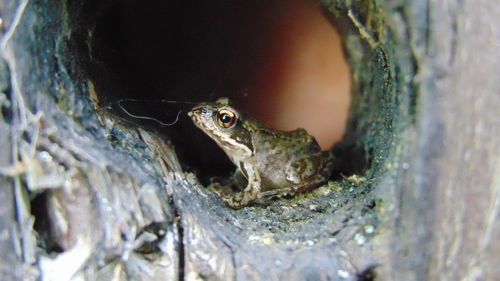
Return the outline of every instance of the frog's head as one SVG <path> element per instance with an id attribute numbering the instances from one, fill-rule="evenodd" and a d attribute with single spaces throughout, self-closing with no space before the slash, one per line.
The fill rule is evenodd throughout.
<path id="1" fill-rule="evenodd" d="M 194 124 L 210 137 L 228 154 L 231 159 L 239 158 L 245 156 L 251 156 L 253 149 L 250 132 L 243 126 L 241 113 L 231 106 L 227 98 L 221 98 L 213 103 L 202 103 L 194 107 L 187 115 L 193 120 Z"/>

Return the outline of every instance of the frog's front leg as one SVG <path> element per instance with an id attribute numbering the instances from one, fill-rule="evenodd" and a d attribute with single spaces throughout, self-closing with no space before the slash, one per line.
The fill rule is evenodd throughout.
<path id="1" fill-rule="evenodd" d="M 237 193 L 230 197 L 224 197 L 223 200 L 228 206 L 234 209 L 240 209 L 246 206 L 251 202 L 258 198 L 258 196 L 261 192 L 262 189 L 261 184 L 261 179 L 259 174 L 257 170 L 254 166 L 249 164 L 239 166 L 247 177 L 248 181 L 246 188 L 242 191 Z"/>

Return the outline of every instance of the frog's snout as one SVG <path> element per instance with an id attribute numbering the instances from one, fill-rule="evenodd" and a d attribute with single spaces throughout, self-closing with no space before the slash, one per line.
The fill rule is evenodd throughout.
<path id="1" fill-rule="evenodd" d="M 194 107 L 196 108 L 190 109 L 192 110 L 187 113 L 190 118 L 195 119 L 195 118 L 200 116 L 202 112 L 202 108 L 198 107 Z"/>
<path id="2" fill-rule="evenodd" d="M 211 115 L 213 111 L 203 106 L 198 106 L 200 107 L 195 107 L 188 112 L 188 116 L 192 118 L 204 116 L 209 116 Z"/>
<path id="3" fill-rule="evenodd" d="M 192 109 L 191 109 L 187 114 L 195 124 L 199 124 L 203 122 L 204 117 L 203 115 L 204 111 L 202 107 L 196 107 Z"/>

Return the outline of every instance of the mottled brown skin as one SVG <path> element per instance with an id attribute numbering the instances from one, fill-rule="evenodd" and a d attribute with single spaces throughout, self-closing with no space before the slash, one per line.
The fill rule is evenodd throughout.
<path id="1" fill-rule="evenodd" d="M 229 104 L 228 99 L 222 98 L 213 103 L 203 103 L 196 106 L 188 113 L 197 127 L 202 130 L 220 146 L 248 181 L 246 188 L 230 197 L 222 197 L 223 201 L 232 208 L 237 209 L 243 208 L 256 199 L 285 193 L 292 194 L 309 190 L 324 184 L 330 175 L 333 157 L 330 151 L 322 151 L 314 138 L 303 129 L 286 132 L 268 128 L 261 123 L 241 113 Z"/>

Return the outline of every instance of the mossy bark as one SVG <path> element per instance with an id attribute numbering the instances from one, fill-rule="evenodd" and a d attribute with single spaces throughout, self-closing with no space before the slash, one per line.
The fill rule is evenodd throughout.
<path id="1" fill-rule="evenodd" d="M 500 258 L 499 227 L 497 223 L 500 195 L 500 125 L 496 113 L 500 106 L 499 87 L 496 78 L 500 26 L 496 23 L 500 10 L 494 1 L 322 1 L 326 12 L 341 29 L 353 76 L 353 97 L 348 138 L 356 138 L 369 153 L 370 168 L 355 177 L 335 181 L 310 193 L 274 202 L 267 207 L 255 206 L 236 211 L 225 207 L 216 196 L 202 187 L 194 175 L 183 171 L 168 138 L 134 125 L 111 114 L 102 106 L 106 96 L 103 85 L 113 79 L 103 64 L 93 59 L 95 25 L 102 11 L 121 2 L 117 1 L 0 1 L 3 25 L 0 68 L 0 180 L 3 203 L 0 207 L 0 271 L 4 280 L 68 280 L 79 277 L 89 280 L 171 280 L 177 279 L 240 280 L 290 279 L 295 280 L 444 280 L 470 279 L 492 280 L 500 274 L 496 261 Z"/>

